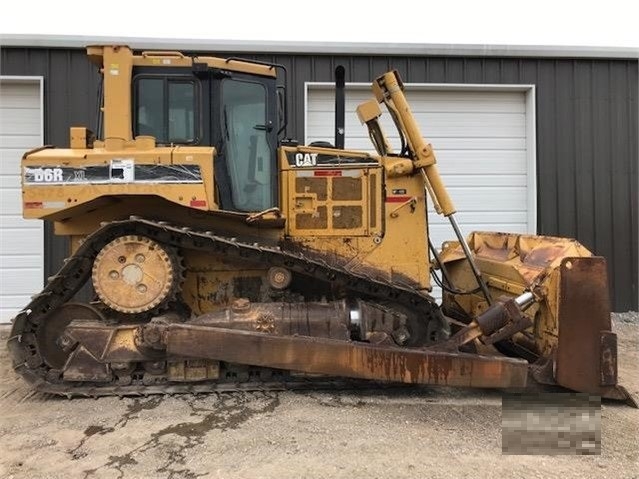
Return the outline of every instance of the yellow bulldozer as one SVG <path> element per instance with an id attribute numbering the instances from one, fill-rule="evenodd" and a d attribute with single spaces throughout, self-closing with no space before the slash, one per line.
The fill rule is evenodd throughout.
<path id="1" fill-rule="evenodd" d="M 632 400 L 617 382 L 617 342 L 611 326 L 605 261 L 572 239 L 475 231 L 465 238 L 455 219 L 455 208 L 438 173 L 435 155 L 411 112 L 399 73 L 390 70 L 373 81 L 371 99 L 357 107 L 357 116 L 367 128 L 376 154 L 344 149 L 344 70 L 336 69 L 336 142 L 304 146 L 286 137 L 287 110 L 283 66 L 244 59 L 186 55 L 171 51 L 134 52 L 126 46 L 89 46 L 86 54 L 101 72 L 101 116 L 95 133 L 84 127 L 71 127 L 69 149 L 46 146 L 27 152 L 22 159 L 23 217 L 52 221 L 56 234 L 69 237 L 71 252 L 61 269 L 15 318 L 8 343 L 15 371 L 40 391 L 69 396 L 129 395 L 332 386 L 364 381 L 516 389 L 535 381 L 615 399 Z M 456 238 L 437 249 L 428 238 L 428 202 L 450 222 Z M 396 126 L 401 144 L 394 151 L 380 124 L 382 103 Z M 441 305 L 432 296 L 431 277 L 443 289 Z M 90 290 L 93 301 L 79 301 L 79 290 Z"/>

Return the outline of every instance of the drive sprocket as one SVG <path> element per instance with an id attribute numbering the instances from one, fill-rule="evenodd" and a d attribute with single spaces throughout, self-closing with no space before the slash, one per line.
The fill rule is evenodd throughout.
<path id="1" fill-rule="evenodd" d="M 117 238 L 104 246 L 100 251 L 94 261 L 92 271 L 93 286 L 100 300 L 108 307 L 116 311 L 129 314 L 142 313 L 160 308 L 176 297 L 182 278 L 180 261 L 174 249 L 165 247 L 148 237 L 136 235 L 128 235 Z"/>

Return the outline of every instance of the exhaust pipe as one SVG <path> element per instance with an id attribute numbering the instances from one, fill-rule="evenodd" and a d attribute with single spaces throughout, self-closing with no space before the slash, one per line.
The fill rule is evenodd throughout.
<path id="1" fill-rule="evenodd" d="M 345 70 L 344 66 L 338 65 L 335 70 L 335 147 L 338 149 L 344 149 L 345 135 Z"/>

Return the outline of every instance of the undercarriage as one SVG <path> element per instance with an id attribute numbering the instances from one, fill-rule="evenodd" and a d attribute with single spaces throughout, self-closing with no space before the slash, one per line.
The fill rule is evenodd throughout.
<path id="1" fill-rule="evenodd" d="M 123 395 L 157 393 L 202 392 L 220 390 L 312 387 L 352 378 L 389 382 L 488 387 L 522 387 L 526 384 L 527 362 L 520 359 L 464 353 L 440 347 L 450 341 L 450 326 L 429 294 L 363 275 L 274 246 L 257 245 L 155 221 L 134 218 L 106 224 L 89 237 L 14 322 L 9 345 L 16 371 L 41 391 L 65 395 Z M 195 315 L 180 297 L 184 271 L 180 254 L 194 250 L 269 266 L 267 301 L 253 302 L 246 298 L 237 298 L 218 310 Z M 300 297 L 293 282 L 321 281 L 332 296 L 311 302 Z M 73 302 L 74 294 L 92 278 L 97 300 L 91 303 Z"/>

